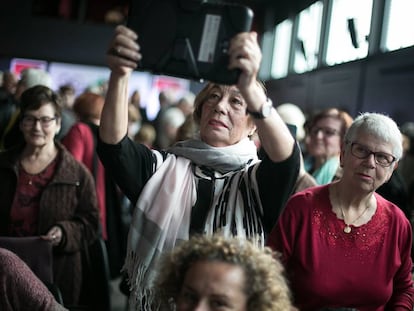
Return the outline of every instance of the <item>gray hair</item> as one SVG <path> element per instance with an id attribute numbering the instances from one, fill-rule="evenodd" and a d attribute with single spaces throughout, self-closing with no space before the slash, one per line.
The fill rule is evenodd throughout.
<path id="1" fill-rule="evenodd" d="M 363 132 L 376 137 L 383 140 L 387 143 L 390 143 L 392 146 L 392 151 L 394 156 L 398 159 L 401 159 L 403 150 L 402 145 L 402 135 L 395 121 L 388 116 L 380 113 L 361 113 L 353 122 L 351 126 L 348 130 L 345 136 L 345 142 L 354 141 L 359 133 Z"/>
<path id="2" fill-rule="evenodd" d="M 30 88 L 34 86 L 41 85 L 51 88 L 52 84 L 52 80 L 48 72 L 45 71 L 41 69 L 35 68 L 30 68 L 23 70 L 21 73 L 21 81 L 24 85 L 26 89 Z"/>

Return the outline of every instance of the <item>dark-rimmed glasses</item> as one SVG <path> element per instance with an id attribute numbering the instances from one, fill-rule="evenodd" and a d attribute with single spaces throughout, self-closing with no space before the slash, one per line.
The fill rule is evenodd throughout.
<path id="1" fill-rule="evenodd" d="M 363 145 L 359 143 L 355 142 L 351 142 L 351 154 L 356 157 L 360 159 L 364 159 L 368 158 L 373 153 L 376 164 L 380 165 L 384 167 L 389 167 L 392 163 L 396 161 L 396 157 L 390 154 L 382 152 L 374 152 L 369 149 Z"/>
<path id="2" fill-rule="evenodd" d="M 42 127 L 46 127 L 50 126 L 52 121 L 56 120 L 56 117 L 51 117 L 45 116 L 38 118 L 37 118 L 33 116 L 27 115 L 22 118 L 22 125 L 25 127 L 33 127 L 39 121 Z"/>

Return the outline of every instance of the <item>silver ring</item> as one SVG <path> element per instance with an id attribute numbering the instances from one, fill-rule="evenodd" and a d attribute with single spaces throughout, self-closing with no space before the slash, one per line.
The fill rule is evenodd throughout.
<path id="1" fill-rule="evenodd" d="M 122 47 L 119 47 L 116 49 L 116 53 L 119 55 L 120 55 Z"/>
<path id="2" fill-rule="evenodd" d="M 52 240 L 55 240 L 56 238 L 56 236 L 54 235 L 52 235 Z"/>

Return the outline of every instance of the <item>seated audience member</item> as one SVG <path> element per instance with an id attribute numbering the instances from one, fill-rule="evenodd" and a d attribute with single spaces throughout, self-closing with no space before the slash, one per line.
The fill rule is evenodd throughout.
<path id="1" fill-rule="evenodd" d="M 28 310 L 33 311 L 62 311 L 68 310 L 58 303 L 46 287 L 36 276 L 32 271 L 17 255 L 10 251 L 0 247 L 0 310 L 5 311 L 24 311 Z"/>
<path id="2" fill-rule="evenodd" d="M 400 162 L 398 169 L 400 172 L 405 184 L 409 185 L 414 182 L 414 122 L 405 122 L 401 127 L 401 131 L 403 135 L 403 149 L 404 147 L 403 157 Z"/>
<path id="3" fill-rule="evenodd" d="M 289 103 L 285 103 L 275 107 L 281 117 L 286 123 L 295 126 L 295 137 L 298 142 L 301 146 L 305 137 L 305 131 L 304 127 L 306 119 L 305 115 L 299 107 L 293 104 Z M 302 156 L 299 175 L 293 192 L 295 193 L 310 187 L 318 185 L 318 184 L 311 174 L 306 171 L 304 165 L 303 158 Z"/>
<path id="4" fill-rule="evenodd" d="M 142 144 L 146 146 L 150 149 L 152 149 L 156 138 L 156 131 L 154 127 L 149 123 L 144 123 L 136 134 L 135 133 L 134 140 L 136 142 Z"/>
<path id="5" fill-rule="evenodd" d="M 73 110 L 80 122 L 75 123 L 68 132 L 62 141 L 62 143 L 74 157 L 77 160 L 85 165 L 92 174 L 94 178 L 97 196 L 98 206 L 100 213 L 100 221 L 103 239 L 107 240 L 106 219 L 106 192 L 105 173 L 104 168 L 96 153 L 96 143 L 101 114 L 104 103 L 104 97 L 94 93 L 88 92 L 80 95 L 76 98 L 73 106 Z"/>
<path id="6" fill-rule="evenodd" d="M 179 99 L 175 105 L 178 108 L 182 111 L 186 119 L 188 116 L 192 116 L 192 115 L 194 111 L 194 105 L 195 95 L 191 92 L 187 92 Z"/>
<path id="7" fill-rule="evenodd" d="M 176 141 L 177 134 L 178 130 L 185 121 L 185 117 L 183 113 L 180 108 L 174 107 L 170 107 L 165 110 L 159 121 L 159 131 L 157 131 L 157 148 L 162 150 L 172 146 Z"/>
<path id="8" fill-rule="evenodd" d="M 398 169 L 405 184 L 407 188 L 408 197 L 409 205 L 409 217 L 414 225 L 414 163 L 414 122 L 406 122 L 401 126 L 401 130 L 403 134 L 403 139 L 404 153 L 403 157 L 400 162 Z"/>
<path id="9" fill-rule="evenodd" d="M 343 175 L 339 180 L 330 184 L 307 189 L 292 196 L 288 202 L 268 240 L 268 245 L 282 254 L 282 260 L 285 265 L 290 283 L 295 305 L 300 311 L 317 310 L 323 308 L 341 307 L 354 308 L 361 311 L 376 310 L 412 310 L 414 305 L 414 293 L 412 277 L 412 262 L 411 258 L 412 230 L 409 222 L 399 207 L 385 199 L 374 191 L 389 179 L 396 168 L 402 155 L 402 144 L 401 133 L 393 120 L 385 115 L 374 113 L 364 113 L 357 117 L 347 132 L 341 149 L 340 164 L 343 169 Z"/>
<path id="10" fill-rule="evenodd" d="M 139 90 L 136 90 L 132 92 L 132 93 L 129 100 L 129 104 L 135 107 L 139 112 L 139 114 L 141 118 L 140 122 L 143 123 L 148 123 L 150 122 L 147 115 L 146 109 L 147 108 L 142 106 L 141 97 Z"/>
<path id="11" fill-rule="evenodd" d="M 3 72 L 3 81 L 0 87 L 0 139 L 5 131 L 12 116 L 17 108 L 17 104 L 14 98 L 14 94 L 16 89 L 17 81 L 16 75 L 9 71 Z"/>
<path id="12" fill-rule="evenodd" d="M 341 146 L 346 131 L 352 122 L 352 118 L 347 112 L 334 108 L 329 108 L 314 115 L 306 125 L 307 134 L 305 138 L 306 154 L 304 161 L 305 170 L 311 174 L 319 185 L 327 184 L 336 179 L 340 176 L 339 158 Z"/>
<path id="13" fill-rule="evenodd" d="M 135 136 L 141 127 L 142 125 L 142 117 L 140 113 L 140 111 L 135 105 L 131 104 L 129 104 L 128 109 L 128 123 L 129 121 L 128 129 L 128 134 L 131 139 Z"/>
<path id="14" fill-rule="evenodd" d="M 412 203 L 414 195 L 413 191 L 409 191 L 410 185 L 410 180 L 414 181 L 414 144 L 410 149 L 410 123 L 406 123 L 401 126 L 400 129 L 402 133 L 403 141 L 403 155 L 399 162 L 398 167 L 393 173 L 390 180 L 377 189 L 377 193 L 395 204 L 406 213 L 405 214 L 410 221 L 414 221 L 412 215 L 414 207 Z M 414 123 L 411 123 L 411 141 L 414 141 Z"/>
<path id="15" fill-rule="evenodd" d="M 73 110 L 80 121 L 73 125 L 65 137 L 62 142 L 75 158 L 86 166 L 92 174 L 94 178 L 100 216 L 100 230 L 107 247 L 109 264 L 111 271 L 111 275 L 115 277 L 119 276 L 123 262 L 124 254 L 126 250 L 124 246 L 126 237 L 120 233 L 121 219 L 120 211 L 121 201 L 121 196 L 111 176 L 110 172 L 106 171 L 97 154 L 96 149 L 99 124 L 104 103 L 104 97 L 95 93 L 85 92 L 77 97 L 73 106 Z"/>
<path id="16" fill-rule="evenodd" d="M 195 234 L 211 234 L 218 232 L 227 237 L 236 236 L 254 241 L 263 247 L 267 235 L 273 227 L 293 189 L 299 169 L 300 150 L 289 130 L 274 108 L 257 76 L 261 60 L 261 52 L 256 33 L 247 32 L 236 35 L 231 41 L 229 48 L 229 68 L 241 70 L 237 85 L 207 84 L 196 97 L 194 117 L 199 127 L 199 134 L 196 138 L 180 142 L 165 151 L 150 150 L 146 146 L 133 142 L 128 136 L 128 81 L 132 71 L 136 68 L 141 57 L 137 36 L 132 30 L 118 25 L 109 46 L 108 63 L 111 70 L 108 91 L 102 114 L 99 134 L 98 153 L 105 167 L 114 172 L 117 184 L 135 207 L 131 222 L 125 266 L 131 289 L 130 310 L 138 310 L 136 305 L 151 298 L 151 284 L 158 257 L 165 252 L 171 251 L 175 245 Z M 257 156 L 257 148 L 248 137 L 257 130 L 267 155 L 260 161 Z"/>
<path id="17" fill-rule="evenodd" d="M 65 305 L 75 305 L 78 301 L 82 279 L 82 271 L 81 248 L 85 243 L 90 243 L 96 238 L 99 220 L 94 183 L 90 172 L 69 153 L 66 148 L 53 138 L 60 129 L 61 107 L 58 96 L 50 88 L 40 85 L 28 89 L 21 95 L 19 126 L 24 138 L 24 143 L 0 153 L 0 235 L 16 237 L 40 236 L 51 243 L 53 247 L 53 272 L 54 281 L 61 291 Z"/>
<path id="18" fill-rule="evenodd" d="M 183 124 L 178 128 L 176 138 L 176 142 L 195 138 L 198 133 L 199 130 L 198 125 L 195 121 L 193 115 L 188 115 L 190 116 L 187 116 Z"/>
<path id="19" fill-rule="evenodd" d="M 301 144 L 305 137 L 305 127 L 306 117 L 302 110 L 297 106 L 291 103 L 285 103 L 276 107 L 276 109 L 283 120 L 288 124 L 294 125 L 296 128 L 296 136 L 297 142 Z"/>
<path id="20" fill-rule="evenodd" d="M 211 237 L 203 236 L 195 236 L 189 240 L 178 245 L 170 254 L 166 254 L 158 268 L 158 275 L 155 282 L 160 304 L 168 310 L 186 311 L 201 310 L 274 311 L 286 311 L 293 310 L 288 285 L 284 277 L 284 271 L 281 264 L 269 248 L 260 248 L 248 241 L 237 238 L 226 238 L 216 235 Z"/>
<path id="21" fill-rule="evenodd" d="M 74 102 L 75 98 L 75 90 L 73 86 L 69 84 L 66 84 L 59 87 L 58 93 L 61 99 L 62 103 L 62 114 L 61 129 L 57 135 L 57 140 L 62 140 L 71 128 L 77 121 L 77 117 L 73 109 Z"/>

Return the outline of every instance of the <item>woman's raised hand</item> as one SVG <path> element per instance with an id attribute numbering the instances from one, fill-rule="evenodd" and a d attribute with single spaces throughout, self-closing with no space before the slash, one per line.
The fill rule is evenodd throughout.
<path id="1" fill-rule="evenodd" d="M 140 53 L 140 48 L 137 42 L 138 35 L 134 31 L 124 26 L 120 25 L 116 27 L 114 35 L 109 45 L 107 53 L 107 61 L 108 65 L 112 72 L 122 75 L 129 74 L 133 70 L 137 68 L 138 64 L 142 57 Z"/>

